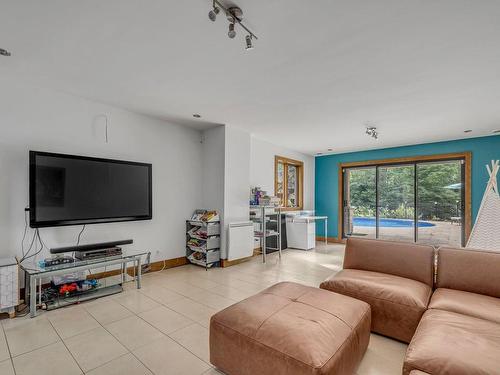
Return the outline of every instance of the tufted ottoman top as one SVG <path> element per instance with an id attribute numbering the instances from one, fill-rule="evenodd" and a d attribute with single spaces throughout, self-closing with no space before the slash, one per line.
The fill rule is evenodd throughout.
<path id="1" fill-rule="evenodd" d="M 284 282 L 275 285 L 214 315 L 211 320 L 210 333 L 211 362 L 228 374 L 337 374 L 352 373 L 365 351 L 369 341 L 370 321 L 370 308 L 368 304 L 352 298 L 331 292 L 290 282 Z"/>

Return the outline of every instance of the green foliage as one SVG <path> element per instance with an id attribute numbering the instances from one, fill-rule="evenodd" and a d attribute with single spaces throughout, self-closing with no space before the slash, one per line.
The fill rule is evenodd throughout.
<path id="1" fill-rule="evenodd" d="M 354 217 L 374 217 L 376 216 L 374 207 L 372 208 L 364 206 L 357 206 L 355 207 L 351 206 L 351 207 L 353 210 Z"/>
<path id="2" fill-rule="evenodd" d="M 452 216 L 460 216 L 461 190 L 445 188 L 450 185 L 460 183 L 461 179 L 461 165 L 457 162 L 441 162 L 438 163 L 417 164 L 417 198 L 418 215 L 420 219 L 448 220 Z M 393 167 L 379 167 L 379 215 L 383 217 L 410 219 L 414 217 L 414 165 L 405 165 Z M 375 168 L 369 168 L 349 169 L 349 178 L 350 204 L 355 216 L 368 217 L 374 217 L 376 206 L 375 190 L 376 173 Z"/>

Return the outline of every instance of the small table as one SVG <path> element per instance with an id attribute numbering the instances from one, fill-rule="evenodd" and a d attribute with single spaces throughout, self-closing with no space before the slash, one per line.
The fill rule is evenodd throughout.
<path id="1" fill-rule="evenodd" d="M 63 264 L 46 268 L 39 265 L 35 262 L 25 262 L 20 264 L 21 269 L 25 271 L 25 277 L 26 299 L 29 303 L 30 309 L 30 317 L 36 317 L 37 295 L 37 286 L 39 290 L 38 300 L 41 305 L 41 289 L 43 280 L 55 276 L 62 276 L 71 273 L 116 265 L 120 265 L 121 284 L 116 284 L 120 286 L 116 289 L 116 285 L 107 287 L 100 288 L 99 293 L 94 290 L 88 294 L 89 298 L 81 298 L 79 301 L 96 298 L 120 292 L 122 291 L 121 285 L 125 282 L 127 264 L 133 261 L 134 267 L 134 274 L 137 286 L 137 290 L 141 288 L 141 280 L 142 272 L 141 268 L 142 262 L 141 257 L 147 254 L 146 252 L 128 255 L 114 256 L 82 261 L 76 260 L 72 263 Z M 135 267 L 137 267 L 137 273 L 135 273 Z"/>

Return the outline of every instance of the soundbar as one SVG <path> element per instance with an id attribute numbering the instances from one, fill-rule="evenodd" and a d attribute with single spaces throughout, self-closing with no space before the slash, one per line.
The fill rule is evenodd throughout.
<path id="1" fill-rule="evenodd" d="M 92 244 L 87 244 L 75 246 L 62 247 L 56 248 L 51 248 L 50 251 L 51 254 L 56 254 L 70 252 L 85 252 L 95 250 L 113 248 L 117 247 L 119 245 L 127 245 L 133 243 L 133 239 L 129 239 L 125 240 L 122 240 Z"/>

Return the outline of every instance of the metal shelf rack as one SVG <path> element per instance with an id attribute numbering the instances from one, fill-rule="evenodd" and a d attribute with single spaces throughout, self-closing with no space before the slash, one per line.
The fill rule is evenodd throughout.
<path id="1" fill-rule="evenodd" d="M 207 270 L 212 267 L 220 265 L 220 220 L 207 221 L 191 220 L 186 220 L 186 256 L 189 262 L 203 267 Z"/>
<path id="2" fill-rule="evenodd" d="M 259 224 L 261 229 L 254 231 L 254 236 L 260 238 L 262 253 L 263 263 L 267 262 L 266 261 L 267 250 L 277 250 L 279 253 L 279 259 L 281 259 L 282 252 L 281 247 L 281 207 L 269 206 L 262 206 L 250 206 L 250 210 L 256 210 L 261 213 L 259 216 L 253 217 L 251 215 L 250 220 Z M 277 237 L 277 248 L 268 247 L 266 241 L 267 237 Z M 273 222 L 277 223 L 277 231 L 267 231 L 267 223 Z M 276 216 L 276 220 L 270 218 Z"/>

